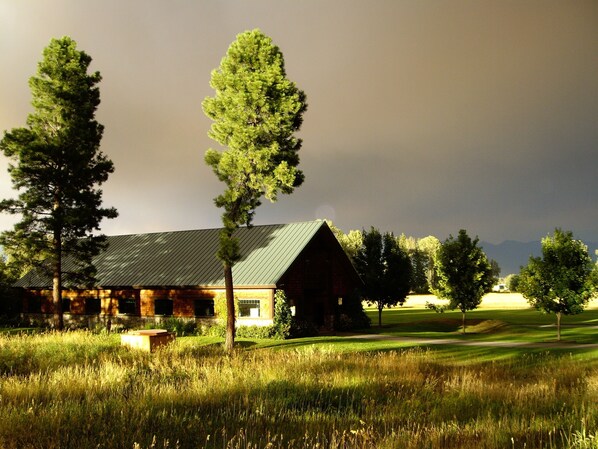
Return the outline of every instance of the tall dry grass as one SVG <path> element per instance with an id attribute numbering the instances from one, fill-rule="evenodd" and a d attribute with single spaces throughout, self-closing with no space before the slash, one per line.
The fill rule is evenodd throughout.
<path id="1" fill-rule="evenodd" d="M 245 350 L 228 357 L 218 346 L 198 347 L 193 339 L 181 339 L 174 345 L 153 355 L 121 349 L 115 336 L 74 333 L 0 337 L 0 448 L 232 448 L 411 448 L 594 447 L 598 418 L 598 370 L 574 358 L 545 355 L 526 355 L 507 361 L 462 364 L 436 358 L 433 352 L 420 349 L 380 353 L 338 353 L 332 350 Z"/>

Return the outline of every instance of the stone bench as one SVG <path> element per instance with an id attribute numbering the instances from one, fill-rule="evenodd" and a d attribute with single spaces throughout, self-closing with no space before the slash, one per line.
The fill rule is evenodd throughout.
<path id="1" fill-rule="evenodd" d="M 164 346 L 175 340 L 176 336 L 175 334 L 162 329 L 153 329 L 149 330 L 143 330 L 133 331 L 121 335 L 121 345 L 127 346 L 147 351 L 152 352 L 159 347 Z"/>

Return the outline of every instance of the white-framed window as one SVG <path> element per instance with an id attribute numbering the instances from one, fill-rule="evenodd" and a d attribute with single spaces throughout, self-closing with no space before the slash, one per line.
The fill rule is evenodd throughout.
<path id="1" fill-rule="evenodd" d="M 260 307 L 261 301 L 258 299 L 238 299 L 239 313 L 239 317 L 254 318 L 260 318 Z"/>

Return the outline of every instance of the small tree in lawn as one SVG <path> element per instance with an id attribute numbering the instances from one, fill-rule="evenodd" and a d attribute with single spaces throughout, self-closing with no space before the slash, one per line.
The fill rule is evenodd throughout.
<path id="1" fill-rule="evenodd" d="M 113 171 L 113 164 L 99 149 L 103 128 L 94 118 L 96 109 L 100 102 L 99 90 L 96 84 L 102 79 L 98 72 L 87 74 L 92 58 L 76 48 L 76 43 L 67 36 L 60 39 L 53 39 L 43 53 L 43 60 L 39 63 L 37 75 L 29 80 L 34 111 L 27 117 L 27 127 L 14 129 L 6 133 L 0 143 L 0 149 L 12 162 L 9 169 L 14 188 L 20 192 L 17 199 L 5 200 L 0 203 L 0 210 L 22 216 L 12 231 L 3 233 L 1 244 L 10 249 L 12 254 L 24 256 L 32 263 L 41 261 L 53 280 L 54 325 L 58 329 L 63 329 L 62 294 L 63 281 L 71 281 L 77 286 L 93 283 L 95 271 L 91 261 L 104 247 L 106 237 L 96 234 L 102 219 L 117 217 L 115 208 L 101 208 L 102 192 L 97 186 L 102 184 Z M 67 256 L 77 267 L 71 272 L 64 272 L 62 262 Z"/>
<path id="2" fill-rule="evenodd" d="M 451 235 L 439 248 L 435 256 L 436 286 L 433 291 L 439 298 L 449 299 L 449 304 L 443 308 L 428 303 L 428 307 L 440 312 L 446 309 L 454 310 L 458 308 L 462 313 L 462 333 L 466 332 L 466 312 L 477 308 L 481 302 L 483 295 L 489 291 L 496 281 L 491 265 L 481 247 L 478 246 L 478 237 L 473 240 L 467 235 L 466 230 L 460 230 L 457 239 Z"/>
<path id="3" fill-rule="evenodd" d="M 356 255 L 354 261 L 355 267 L 364 284 L 361 296 L 371 305 L 375 305 L 378 310 L 379 326 L 382 326 L 382 310 L 399 304 L 403 304 L 410 290 L 411 264 L 409 257 L 401 248 L 397 240 L 392 233 L 381 234 L 378 230 L 372 227 L 370 231 L 363 231 L 362 245 Z"/>
<path id="4" fill-rule="evenodd" d="M 522 268 L 519 278 L 518 289 L 532 306 L 546 313 L 555 313 L 557 320 L 557 340 L 561 341 L 561 316 L 581 313 L 584 309 L 595 290 L 595 267 L 589 255 L 587 246 L 578 240 L 574 240 L 571 231 L 564 232 L 560 229 L 556 229 L 553 235 L 545 237 L 542 241 L 542 257 L 530 257 L 528 265 Z"/>
<path id="5" fill-rule="evenodd" d="M 223 153 L 210 148 L 205 155 L 205 161 L 226 186 L 225 192 L 215 198 L 215 205 L 224 210 L 222 214 L 223 229 L 220 235 L 220 246 L 217 256 L 223 264 L 226 291 L 227 317 L 226 350 L 231 351 L 234 345 L 235 321 L 232 267 L 241 257 L 238 240 L 233 235 L 240 225 L 250 225 L 256 208 L 260 205 L 263 195 L 272 202 L 276 201 L 278 193 L 289 194 L 303 182 L 304 176 L 298 168 L 301 140 L 294 136 L 302 124 L 302 117 L 306 107 L 305 94 L 286 78 L 283 55 L 270 39 L 259 30 L 240 33 L 229 48 L 218 69 L 212 72 L 210 85 L 216 92 L 215 96 L 206 98 L 202 104 L 205 114 L 214 121 L 208 135 L 227 149 Z"/>

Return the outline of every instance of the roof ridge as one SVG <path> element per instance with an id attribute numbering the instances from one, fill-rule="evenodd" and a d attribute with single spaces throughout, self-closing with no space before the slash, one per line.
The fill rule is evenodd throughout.
<path id="1" fill-rule="evenodd" d="M 107 238 L 114 237 L 139 236 L 144 235 L 172 234 L 188 232 L 209 231 L 221 230 L 223 227 L 212 227 L 210 228 L 184 229 L 179 230 L 159 231 L 155 231 L 135 233 L 115 234 L 104 234 Z M 293 225 L 313 223 L 324 223 L 326 220 L 316 219 L 314 220 L 309 220 L 296 222 L 284 223 L 260 224 L 259 225 L 241 226 L 237 229 L 245 229 L 269 227 L 275 227 Z"/>

